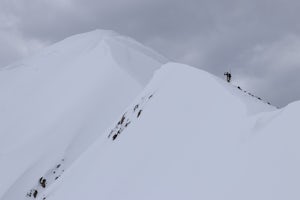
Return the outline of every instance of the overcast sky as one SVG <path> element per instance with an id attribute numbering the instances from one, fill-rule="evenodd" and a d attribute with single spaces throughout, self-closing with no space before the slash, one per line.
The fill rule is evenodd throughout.
<path id="1" fill-rule="evenodd" d="M 283 106 L 293 101 L 300 99 L 300 48 L 300 0 L 294 0 L 144 0 L 0 0 L 0 66 L 4 66 L 29 55 L 48 45 L 75 34 L 96 29 L 107 29 L 114 30 L 122 34 L 130 36 L 144 44 L 149 46 L 171 60 L 188 64 L 203 69 L 223 78 L 223 73 L 230 68 L 235 83 L 278 106 Z"/>

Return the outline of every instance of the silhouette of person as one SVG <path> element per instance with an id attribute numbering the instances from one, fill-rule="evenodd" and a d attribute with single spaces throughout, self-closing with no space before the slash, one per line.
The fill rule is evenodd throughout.
<path id="1" fill-rule="evenodd" d="M 223 74 L 227 77 L 227 82 L 230 83 L 231 81 L 231 73 L 227 72 Z"/>

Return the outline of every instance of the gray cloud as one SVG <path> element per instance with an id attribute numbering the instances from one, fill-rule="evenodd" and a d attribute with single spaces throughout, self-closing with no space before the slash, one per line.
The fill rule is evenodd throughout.
<path id="1" fill-rule="evenodd" d="M 71 35 L 96 29 L 111 29 L 123 34 L 130 36 L 147 45 L 173 60 L 189 64 L 208 71 L 218 76 L 223 76 L 223 72 L 229 69 L 233 72 L 234 82 L 279 106 L 283 106 L 292 101 L 300 99 L 300 94 L 296 89 L 300 84 L 300 80 L 297 76 L 300 72 L 300 56 L 300 24 L 298 23 L 300 6 L 300 2 L 296 0 L 252 0 L 230 0 L 226 1 L 220 0 L 188 0 L 184 1 L 178 0 L 112 0 L 108 1 L 100 0 L 33 0 L 29 1 L 17 0 L 1 0 L 0 5 L 0 67 L 26 56 L 51 43 L 56 42 Z"/>

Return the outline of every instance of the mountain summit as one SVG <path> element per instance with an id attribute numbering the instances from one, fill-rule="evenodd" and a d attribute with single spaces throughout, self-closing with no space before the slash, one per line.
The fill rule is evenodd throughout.
<path id="1" fill-rule="evenodd" d="M 300 103 L 296 102 L 282 109 L 277 109 L 239 87 L 234 86 L 204 71 L 182 64 L 169 62 L 161 56 L 133 40 L 109 31 L 97 31 L 74 36 L 50 47 L 34 57 L 11 66 L 0 72 L 0 92 L 5 96 L 0 101 L 0 118 L 3 124 L 0 128 L 0 175 L 1 179 L 0 192 L 0 200 L 29 199 L 49 199 L 53 200 L 78 199 L 179 199 L 246 200 L 259 199 L 264 200 L 299 199 L 300 160 L 298 159 L 299 123 Z"/>

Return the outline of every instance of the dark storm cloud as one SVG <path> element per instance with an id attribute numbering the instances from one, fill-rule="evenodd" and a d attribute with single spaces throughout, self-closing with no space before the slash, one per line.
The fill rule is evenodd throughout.
<path id="1" fill-rule="evenodd" d="M 108 1 L 100 0 L 33 0 L 29 1 L 19 0 L 1 0 L 0 5 L 0 65 L 4 65 L 37 50 L 41 47 L 60 40 L 71 35 L 96 29 L 112 29 L 122 34 L 130 36 L 151 47 L 172 60 L 189 64 L 206 70 L 218 76 L 222 76 L 224 71 L 230 69 L 233 73 L 234 83 L 245 87 L 279 106 L 284 105 L 294 100 L 300 99 L 297 88 L 300 84 L 300 80 L 297 76 L 300 72 L 300 23 L 298 23 L 300 6 L 300 2 L 295 0 L 246 0 L 205 0 L 201 1 L 197 0 L 112 0 Z"/>

